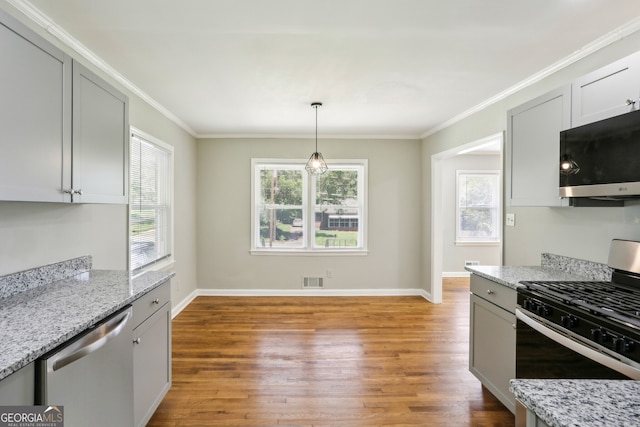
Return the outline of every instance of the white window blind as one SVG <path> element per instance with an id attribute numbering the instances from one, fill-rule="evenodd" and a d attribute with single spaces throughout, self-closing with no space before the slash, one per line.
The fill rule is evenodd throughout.
<path id="1" fill-rule="evenodd" d="M 172 193 L 172 151 L 167 148 L 146 139 L 133 132 L 130 142 L 131 150 L 130 185 L 130 269 L 136 271 L 171 256 L 172 219 L 171 215 Z"/>

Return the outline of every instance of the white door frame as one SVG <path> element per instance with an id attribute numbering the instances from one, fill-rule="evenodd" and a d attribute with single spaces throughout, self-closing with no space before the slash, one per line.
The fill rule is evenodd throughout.
<path id="1" fill-rule="evenodd" d="M 498 139 L 500 142 L 500 165 L 501 175 L 504 180 L 504 133 L 500 132 L 489 136 L 451 149 L 436 153 L 431 156 L 431 287 L 430 294 L 432 303 L 442 303 L 442 277 L 443 255 L 443 213 L 442 215 L 443 203 L 442 185 L 443 181 L 442 170 L 444 160 L 455 156 L 465 151 L 485 145 Z M 500 243 L 500 265 L 502 262 L 504 237 L 502 232 Z M 501 193 L 502 199 L 499 215 L 502 219 L 504 197 Z"/>

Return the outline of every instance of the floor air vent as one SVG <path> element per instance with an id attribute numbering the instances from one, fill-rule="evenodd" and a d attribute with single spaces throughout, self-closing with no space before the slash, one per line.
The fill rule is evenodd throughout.
<path id="1" fill-rule="evenodd" d="M 302 286 L 304 288 L 323 288 L 323 278 L 321 277 L 303 277 Z"/>

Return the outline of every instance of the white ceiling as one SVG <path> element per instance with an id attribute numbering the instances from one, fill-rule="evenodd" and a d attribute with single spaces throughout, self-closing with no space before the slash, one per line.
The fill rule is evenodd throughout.
<path id="1" fill-rule="evenodd" d="M 194 136 L 313 136 L 316 115 L 310 104 L 315 100 L 325 104 L 318 112 L 318 137 L 336 136 L 421 137 L 488 101 L 569 58 L 578 59 L 588 45 L 605 35 L 616 37 L 618 27 L 638 29 L 639 0 L 181 0 L 23 0 L 7 0 L 23 10 L 32 5 L 55 23 L 50 29 L 55 35 L 59 27 L 119 74 Z"/>

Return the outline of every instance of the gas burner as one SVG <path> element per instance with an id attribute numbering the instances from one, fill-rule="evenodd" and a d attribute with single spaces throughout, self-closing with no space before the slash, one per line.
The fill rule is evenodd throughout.
<path id="1" fill-rule="evenodd" d="M 610 282 L 596 281 L 523 281 L 522 284 L 536 293 L 569 306 L 578 307 L 597 315 L 607 317 L 640 329 L 640 288 L 636 289 Z"/>

